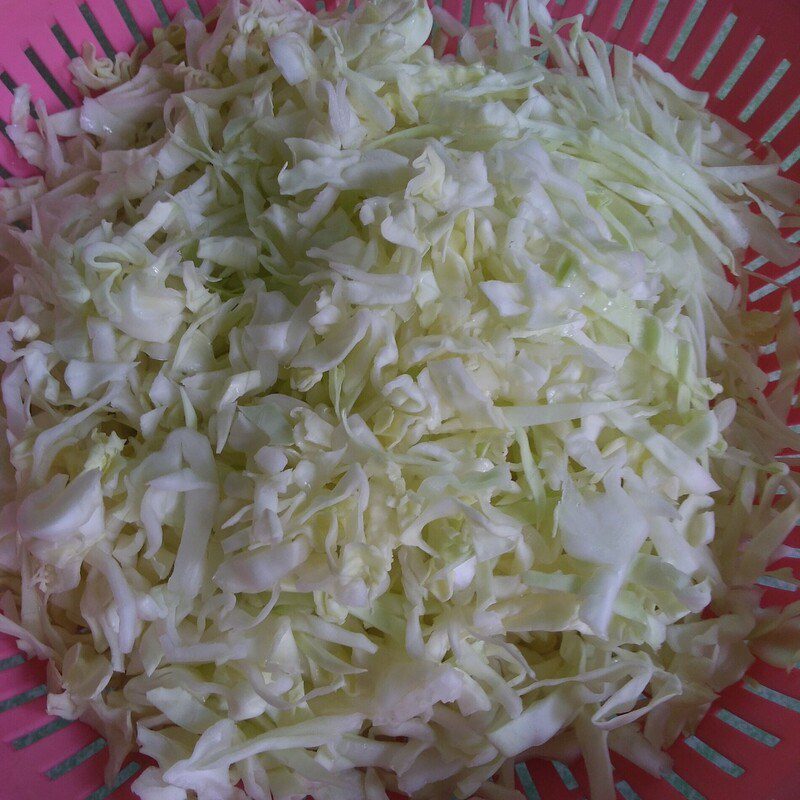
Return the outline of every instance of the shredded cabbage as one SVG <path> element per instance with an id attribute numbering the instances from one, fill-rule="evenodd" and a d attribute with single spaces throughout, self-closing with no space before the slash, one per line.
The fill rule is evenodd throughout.
<path id="1" fill-rule="evenodd" d="M 30 118 L 29 94 L 19 89 L 7 133 L 41 175 L 0 188 L 0 252 L 14 289 L 2 302 L 2 612 L 0 628 L 52 663 L 50 712 L 91 722 L 109 740 L 111 773 L 134 746 L 155 760 L 133 787 L 143 800 L 384 800 L 392 789 L 423 798 L 515 798 L 510 761 L 532 755 L 566 758 L 582 749 L 591 770 L 593 800 L 614 798 L 609 749 L 657 775 L 669 767 L 662 750 L 697 723 L 719 691 L 742 676 L 754 656 L 787 665 L 800 658 L 797 609 L 761 608 L 758 586 L 800 514 L 800 490 L 781 453 L 800 442 L 782 423 L 795 400 L 800 338 L 790 302 L 776 315 L 745 312 L 747 244 L 782 265 L 799 256 L 775 228 L 797 206 L 798 188 L 751 154 L 746 137 L 704 110 L 705 95 L 686 89 L 644 57 L 605 45 L 574 18 L 554 24 L 537 0 L 488 9 L 489 26 L 467 30 L 440 8 L 431 46 L 432 14 L 421 0 L 381 0 L 348 12 L 310 14 L 290 0 L 228 0 L 208 25 L 185 15 L 156 35 L 153 49 L 107 61 L 89 48 L 71 67 L 85 98 L 80 108 Z M 770 394 L 754 356 L 776 335 L 782 377 Z M 448 34 L 459 38 L 458 56 L 443 56 Z"/>

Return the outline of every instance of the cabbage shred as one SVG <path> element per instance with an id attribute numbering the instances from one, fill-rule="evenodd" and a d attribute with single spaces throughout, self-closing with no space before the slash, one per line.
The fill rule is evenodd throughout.
<path id="1" fill-rule="evenodd" d="M 423 2 L 390 0 L 316 17 L 288 0 L 224 2 L 210 26 L 186 16 L 155 36 L 154 48 L 107 61 L 88 48 L 71 68 L 86 97 L 80 108 L 49 115 L 40 103 L 34 128 L 26 90 L 18 91 L 8 135 L 42 175 L 0 188 L 0 255 L 12 290 L 2 302 L 2 612 L 0 623 L 30 653 L 51 659 L 49 712 L 90 721 L 110 742 L 110 775 L 135 745 L 156 761 L 134 784 L 142 800 L 291 800 L 383 800 L 395 788 L 415 798 L 516 798 L 505 763 L 529 755 L 585 754 L 595 800 L 614 798 L 609 750 L 656 774 L 669 768 L 663 749 L 697 723 L 719 691 L 742 676 L 755 654 L 782 665 L 798 659 L 797 608 L 761 609 L 758 587 L 800 513 L 800 491 L 781 453 L 799 440 L 783 423 L 794 400 L 800 353 L 797 325 L 788 301 L 777 316 L 744 311 L 746 245 L 782 265 L 798 257 L 776 230 L 795 214 L 799 189 L 749 152 L 747 138 L 704 110 L 705 96 L 684 88 L 645 58 L 614 47 L 612 71 L 604 43 L 572 19 L 554 25 L 538 1 L 488 9 L 489 26 L 468 30 L 437 8 L 438 32 Z M 753 359 L 773 340 L 783 373 L 774 392 Z M 443 56 L 445 30 L 459 38 L 459 56 Z"/>

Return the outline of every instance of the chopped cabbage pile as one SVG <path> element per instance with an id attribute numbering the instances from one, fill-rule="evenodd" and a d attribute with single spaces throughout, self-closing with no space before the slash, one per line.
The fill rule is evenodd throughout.
<path id="1" fill-rule="evenodd" d="M 51 115 L 19 89 L 7 133 L 40 177 L 10 180 L 0 192 L 0 254 L 9 286 L 2 304 L 1 629 L 50 662 L 49 712 L 91 722 L 110 743 L 109 776 L 135 746 L 156 761 L 134 784 L 143 800 L 384 800 L 394 790 L 422 798 L 514 798 L 512 761 L 537 755 L 587 758 L 594 800 L 614 798 L 610 751 L 657 775 L 670 767 L 664 748 L 697 723 L 719 691 L 742 676 L 755 655 L 786 665 L 800 656 L 798 608 L 760 608 L 762 576 L 793 580 L 787 570 L 768 572 L 800 513 L 800 493 L 784 448 L 800 449 L 800 436 L 784 425 L 798 378 L 800 334 L 788 301 L 777 315 L 744 311 L 746 246 L 783 266 L 798 258 L 777 229 L 797 223 L 798 186 L 779 176 L 776 159 L 756 160 L 746 137 L 704 110 L 705 95 L 684 88 L 647 58 L 607 47 L 574 19 L 554 25 L 537 0 L 487 8 L 488 26 L 467 30 L 439 8 L 433 15 L 422 1 L 386 0 L 316 17 L 289 0 L 229 1 L 208 25 L 187 15 L 156 35 L 154 47 L 109 61 L 87 48 L 71 69 L 86 98 L 80 107 Z M 783 372 L 772 392 L 754 358 L 772 341 Z"/>

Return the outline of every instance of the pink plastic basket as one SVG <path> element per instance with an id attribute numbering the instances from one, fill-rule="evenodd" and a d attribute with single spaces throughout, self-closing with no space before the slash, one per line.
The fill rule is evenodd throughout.
<path id="1" fill-rule="evenodd" d="M 550 0 L 551 13 L 558 18 L 584 13 L 587 27 L 606 40 L 646 54 L 687 85 L 710 92 L 712 109 L 779 154 L 789 177 L 800 178 L 800 0 Z M 664 780 L 656 780 L 625 761 L 616 760 L 617 789 L 622 800 L 800 800 L 800 671 L 785 672 L 757 663 L 744 681 L 724 692 L 695 734 L 674 745 L 675 771 Z M 26 83 L 51 111 L 79 101 L 65 66 L 88 40 L 107 54 L 131 48 L 187 6 L 198 15 L 210 10 L 216 0 L 0 0 L 0 178 L 31 173 L 30 168 L 16 157 L 4 132 L 15 86 Z M 129 783 L 142 767 L 141 757 L 128 762 L 110 786 L 103 786 L 104 741 L 88 726 L 52 718 L 46 714 L 45 663 L 25 660 L 10 637 L 0 637 L 0 800 L 96 800 L 133 798 Z M 589 794 L 584 767 L 534 761 L 517 769 L 520 788 L 530 800 L 581 800 Z M 789 288 L 800 312 L 800 266 L 780 269 L 760 258 L 748 265 L 772 281 L 753 281 L 750 298 L 758 309 L 776 311 L 781 294 L 772 280 Z M 472 25 L 482 22 L 484 1 L 436 0 L 455 16 Z M 765 580 L 764 604 L 783 604 L 794 599 L 792 586 Z M 794 557 L 774 565 L 800 571 L 800 535 L 793 533 Z M 774 382 L 780 377 L 774 353 L 761 363 Z M 314 0 L 303 0 L 309 8 L 323 7 Z M 800 425 L 800 412 L 790 422 Z M 800 230 L 789 237 L 797 242 Z"/>

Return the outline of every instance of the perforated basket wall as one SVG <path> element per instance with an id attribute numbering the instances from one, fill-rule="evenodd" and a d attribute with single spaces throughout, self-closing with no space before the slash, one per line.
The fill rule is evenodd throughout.
<path id="1" fill-rule="evenodd" d="M 646 54 L 687 85 L 710 92 L 712 109 L 779 153 L 788 176 L 800 179 L 800 0 L 550 0 L 551 13 L 558 18 L 584 13 L 587 27 L 608 41 Z M 654 779 L 621 759 L 616 762 L 617 789 L 622 800 L 800 800 L 800 669 L 786 673 L 757 663 L 745 681 L 723 693 L 695 734 L 674 746 L 675 771 L 665 780 Z M 4 131 L 15 86 L 26 83 L 51 111 L 78 102 L 78 94 L 70 85 L 66 64 L 87 40 L 109 55 L 132 47 L 185 7 L 200 16 L 215 4 L 211 0 L 0 0 L 0 179 L 31 172 L 14 154 Z M 143 758 L 130 759 L 111 786 L 103 786 L 104 741 L 86 725 L 49 718 L 45 709 L 45 664 L 25 660 L 11 639 L 0 636 L 0 800 L 126 800 L 133 797 L 129 784 L 145 763 Z M 517 767 L 519 786 L 530 800 L 582 800 L 589 795 L 584 768 L 535 762 Z M 783 270 L 759 258 L 748 265 L 772 281 L 752 281 L 750 299 L 756 307 L 775 312 L 782 293 L 774 283 L 788 287 L 800 312 L 800 264 Z M 483 1 L 436 0 L 464 23 L 478 24 L 483 20 Z M 794 599 L 792 586 L 765 577 L 764 604 L 784 604 Z M 773 382 L 779 377 L 773 348 L 766 347 L 761 362 Z M 792 556 L 775 565 L 800 569 L 800 536 L 794 531 Z M 336 3 L 304 1 L 312 9 Z M 799 241 L 800 231 L 788 231 L 790 240 Z M 800 413 L 789 421 L 800 425 Z"/>

